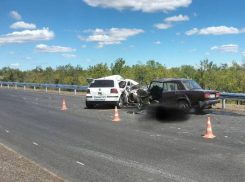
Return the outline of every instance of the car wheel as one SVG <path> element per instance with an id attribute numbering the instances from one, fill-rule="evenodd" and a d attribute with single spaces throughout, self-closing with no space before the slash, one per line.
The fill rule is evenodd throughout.
<path id="1" fill-rule="evenodd" d="M 186 101 L 182 100 L 183 101 L 178 101 L 178 104 L 177 105 L 179 110 L 185 114 L 189 112 L 190 108 L 188 103 Z"/>
<path id="2" fill-rule="evenodd" d="M 90 103 L 86 102 L 86 107 L 89 109 L 91 109 L 95 106 L 92 104 L 88 104 Z"/>
<path id="3" fill-rule="evenodd" d="M 117 103 L 117 108 L 119 108 L 119 109 L 123 107 L 123 102 L 122 95 L 119 99 L 119 101 Z"/>

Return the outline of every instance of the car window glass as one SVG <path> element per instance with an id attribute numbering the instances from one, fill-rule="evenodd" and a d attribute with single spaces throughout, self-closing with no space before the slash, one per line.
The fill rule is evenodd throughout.
<path id="1" fill-rule="evenodd" d="M 119 84 L 119 88 L 124 88 L 126 86 L 126 82 L 124 81 L 120 81 Z"/>
<path id="2" fill-rule="evenodd" d="M 114 87 L 114 81 L 112 80 L 93 80 L 89 87 Z"/>
<path id="3" fill-rule="evenodd" d="M 164 90 L 165 92 L 170 91 L 174 91 L 179 90 L 178 85 L 177 83 L 173 82 L 168 82 L 164 83 Z"/>
<path id="4" fill-rule="evenodd" d="M 193 80 L 186 80 L 182 81 L 186 88 L 190 90 L 191 89 L 201 89 L 201 87 Z"/>
<path id="5" fill-rule="evenodd" d="M 156 88 L 157 87 L 161 89 L 163 88 L 163 83 L 159 82 L 152 82 L 149 89 L 150 91 L 154 86 Z"/>

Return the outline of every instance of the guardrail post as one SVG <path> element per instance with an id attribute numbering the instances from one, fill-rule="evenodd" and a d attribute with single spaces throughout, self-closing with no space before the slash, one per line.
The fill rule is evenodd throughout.
<path id="1" fill-rule="evenodd" d="M 34 86 L 34 91 L 36 91 L 36 86 Z"/>
<path id="2" fill-rule="evenodd" d="M 61 93 L 61 89 L 59 87 L 59 95 Z"/>
<path id="3" fill-rule="evenodd" d="M 2 85 L 1 83 L 1 87 L 2 89 Z"/>
<path id="4" fill-rule="evenodd" d="M 8 90 L 9 88 L 9 83 L 8 85 Z"/>
<path id="5" fill-rule="evenodd" d="M 74 95 L 76 95 L 76 89 L 74 89 Z"/>
<path id="6" fill-rule="evenodd" d="M 46 88 L 46 94 L 48 91 L 46 86 Z"/>
<path id="7" fill-rule="evenodd" d="M 17 89 L 17 85 L 15 85 L 15 89 Z"/>
<path id="8" fill-rule="evenodd" d="M 222 109 L 225 109 L 225 103 L 226 99 L 222 99 Z"/>
<path id="9" fill-rule="evenodd" d="M 24 84 L 24 90 L 26 90 L 26 86 Z"/>

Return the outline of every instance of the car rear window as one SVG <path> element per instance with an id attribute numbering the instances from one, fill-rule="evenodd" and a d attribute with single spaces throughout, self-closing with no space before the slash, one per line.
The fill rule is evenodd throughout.
<path id="1" fill-rule="evenodd" d="M 195 81 L 191 80 L 185 80 L 183 81 L 182 81 L 186 88 L 190 90 L 193 89 L 201 89 L 201 88 Z"/>
<path id="2" fill-rule="evenodd" d="M 89 87 L 114 87 L 114 81 L 112 80 L 93 80 Z"/>

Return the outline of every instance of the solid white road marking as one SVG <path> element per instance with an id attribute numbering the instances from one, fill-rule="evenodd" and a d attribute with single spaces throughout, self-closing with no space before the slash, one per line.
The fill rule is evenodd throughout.
<path id="1" fill-rule="evenodd" d="M 84 164 L 78 161 L 76 161 L 77 163 L 84 166 Z"/>
<path id="2" fill-rule="evenodd" d="M 34 145 L 39 145 L 37 143 L 33 142 Z"/>

